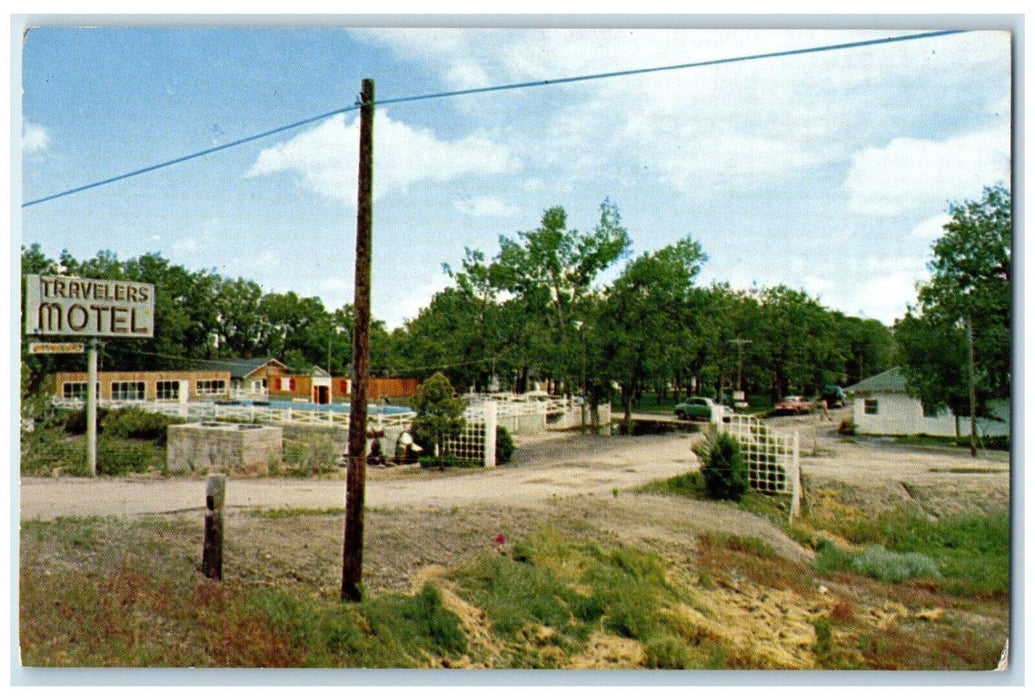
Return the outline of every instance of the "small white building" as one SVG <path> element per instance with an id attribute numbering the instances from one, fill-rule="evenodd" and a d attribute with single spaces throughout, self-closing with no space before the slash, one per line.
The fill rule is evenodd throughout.
<path id="1" fill-rule="evenodd" d="M 956 416 L 947 407 L 934 412 L 926 410 L 920 399 L 910 396 L 906 390 L 906 380 L 899 368 L 895 367 L 844 389 L 851 399 L 853 420 L 858 433 L 876 435 L 925 435 L 951 437 L 970 434 L 970 416 Z M 984 437 L 1010 435 L 1010 405 L 1008 400 L 994 400 L 987 407 L 991 416 L 977 418 L 977 434 Z"/>

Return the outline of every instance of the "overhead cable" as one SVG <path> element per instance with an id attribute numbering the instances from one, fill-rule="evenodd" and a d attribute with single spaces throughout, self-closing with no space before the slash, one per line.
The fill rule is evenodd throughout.
<path id="1" fill-rule="evenodd" d="M 940 30 L 927 32 L 798 49 L 794 49 L 678 64 L 540 80 L 394 98 L 375 100 L 376 105 L 399 104 L 427 100 L 537 87 L 543 87 L 580 82 L 728 64 L 733 63 L 851 49 L 900 42 L 924 39 L 963 33 L 969 30 Z M 21 206 L 25 208 L 130 178 L 192 160 L 290 130 L 340 114 L 357 110 L 362 106 L 358 99 L 355 105 L 345 107 L 190 154 L 53 194 L 24 202 Z"/>

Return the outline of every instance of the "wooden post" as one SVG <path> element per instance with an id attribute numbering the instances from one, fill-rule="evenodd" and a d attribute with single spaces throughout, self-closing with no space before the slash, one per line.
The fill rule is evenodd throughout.
<path id="1" fill-rule="evenodd" d="M 977 456 L 976 402 L 975 369 L 975 358 L 971 317 L 968 315 L 966 323 L 966 330 L 968 346 L 968 374 L 969 396 L 970 422 L 970 452 L 972 459 Z"/>
<path id="2" fill-rule="evenodd" d="M 361 599 L 360 583 L 362 575 L 362 561 L 367 431 L 367 399 L 369 379 L 369 343 L 371 275 L 373 159 L 374 81 L 370 79 L 363 79 L 360 100 L 360 135 L 358 177 L 354 310 L 353 358 L 348 447 L 348 461 L 341 592 L 341 599 L 356 602 Z"/>
<path id="3" fill-rule="evenodd" d="M 202 561 L 202 572 L 206 577 L 222 581 L 223 521 L 223 507 L 225 499 L 226 480 L 224 474 L 214 474 L 209 476 L 206 486 L 206 513 L 204 523 L 204 537 Z"/>

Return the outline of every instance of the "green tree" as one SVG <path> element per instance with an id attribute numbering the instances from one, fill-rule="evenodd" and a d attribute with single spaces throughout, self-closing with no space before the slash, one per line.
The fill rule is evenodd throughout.
<path id="1" fill-rule="evenodd" d="M 971 326 L 975 364 L 975 387 L 979 402 L 992 398 L 1009 398 L 1011 383 L 1011 330 L 1012 326 L 1011 283 L 1012 196 L 1003 186 L 987 187 L 981 200 L 952 205 L 943 236 L 935 242 L 929 268 L 932 277 L 918 289 L 918 302 L 894 328 L 908 389 L 932 409 L 945 406 L 959 412 L 969 391 L 967 326 Z"/>
<path id="2" fill-rule="evenodd" d="M 689 237 L 652 253 L 645 253 L 629 263 L 608 290 L 600 306 L 595 333 L 602 339 L 599 347 L 607 363 L 607 375 L 621 386 L 626 425 L 631 427 L 631 414 L 634 399 L 647 382 L 659 377 L 671 378 L 678 353 L 673 350 L 685 343 L 693 323 L 693 283 L 706 257 L 699 243 Z"/>
<path id="3" fill-rule="evenodd" d="M 451 435 L 463 429 L 464 425 L 463 413 L 465 406 L 463 400 L 456 395 L 452 385 L 443 373 L 436 373 L 421 385 L 410 403 L 416 414 L 413 420 L 413 429 L 419 439 L 431 440 L 438 454 L 440 461 L 440 468 L 444 467 L 445 453 L 445 440 Z"/>
<path id="4" fill-rule="evenodd" d="M 615 205 L 607 200 L 600 205 L 600 218 L 592 233 L 583 233 L 567 227 L 567 215 L 562 207 L 556 206 L 545 211 L 539 228 L 529 232 L 519 232 L 517 239 L 500 236 L 500 252 L 488 269 L 488 278 L 496 288 L 514 295 L 519 301 L 526 329 L 541 331 L 526 333 L 527 338 L 540 340 L 539 347 L 527 347 L 527 357 L 532 358 L 550 378 L 563 381 L 570 387 L 578 375 L 579 332 L 573 322 L 584 321 L 587 316 L 583 303 L 598 275 L 627 254 L 630 239 Z"/>

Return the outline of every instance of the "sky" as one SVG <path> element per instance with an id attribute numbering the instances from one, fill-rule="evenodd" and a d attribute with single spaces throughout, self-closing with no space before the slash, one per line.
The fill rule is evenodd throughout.
<path id="1" fill-rule="evenodd" d="M 708 258 L 697 281 L 728 283 L 738 289 L 781 284 L 807 292 L 829 308 L 891 324 L 913 303 L 951 204 L 980 199 L 986 186 L 1011 183 L 1011 36 L 972 27 L 965 33 L 863 47 L 377 106 L 375 122 L 372 314 L 394 328 L 415 317 L 435 292 L 450 284 L 442 265 L 459 266 L 467 247 L 495 255 L 499 237 L 536 229 L 546 208 L 563 206 L 571 228 L 591 232 L 605 199 L 616 205 L 638 256 L 689 236 L 700 242 Z M 363 78 L 374 79 L 377 100 L 723 59 L 900 36 L 949 25 L 838 29 L 696 29 L 686 26 L 579 28 L 520 27 L 102 27 L 44 26 L 28 30 L 21 48 L 21 181 L 15 183 L 15 201 L 28 202 L 346 108 L 342 113 L 219 152 L 20 209 L 20 239 L 56 259 L 63 249 L 81 260 L 110 249 L 122 260 L 153 251 L 186 268 L 253 280 L 269 291 L 319 297 L 330 311 L 353 301 L 358 115 L 354 106 Z M 598 280 L 604 284 L 621 271 L 621 262 Z"/>

